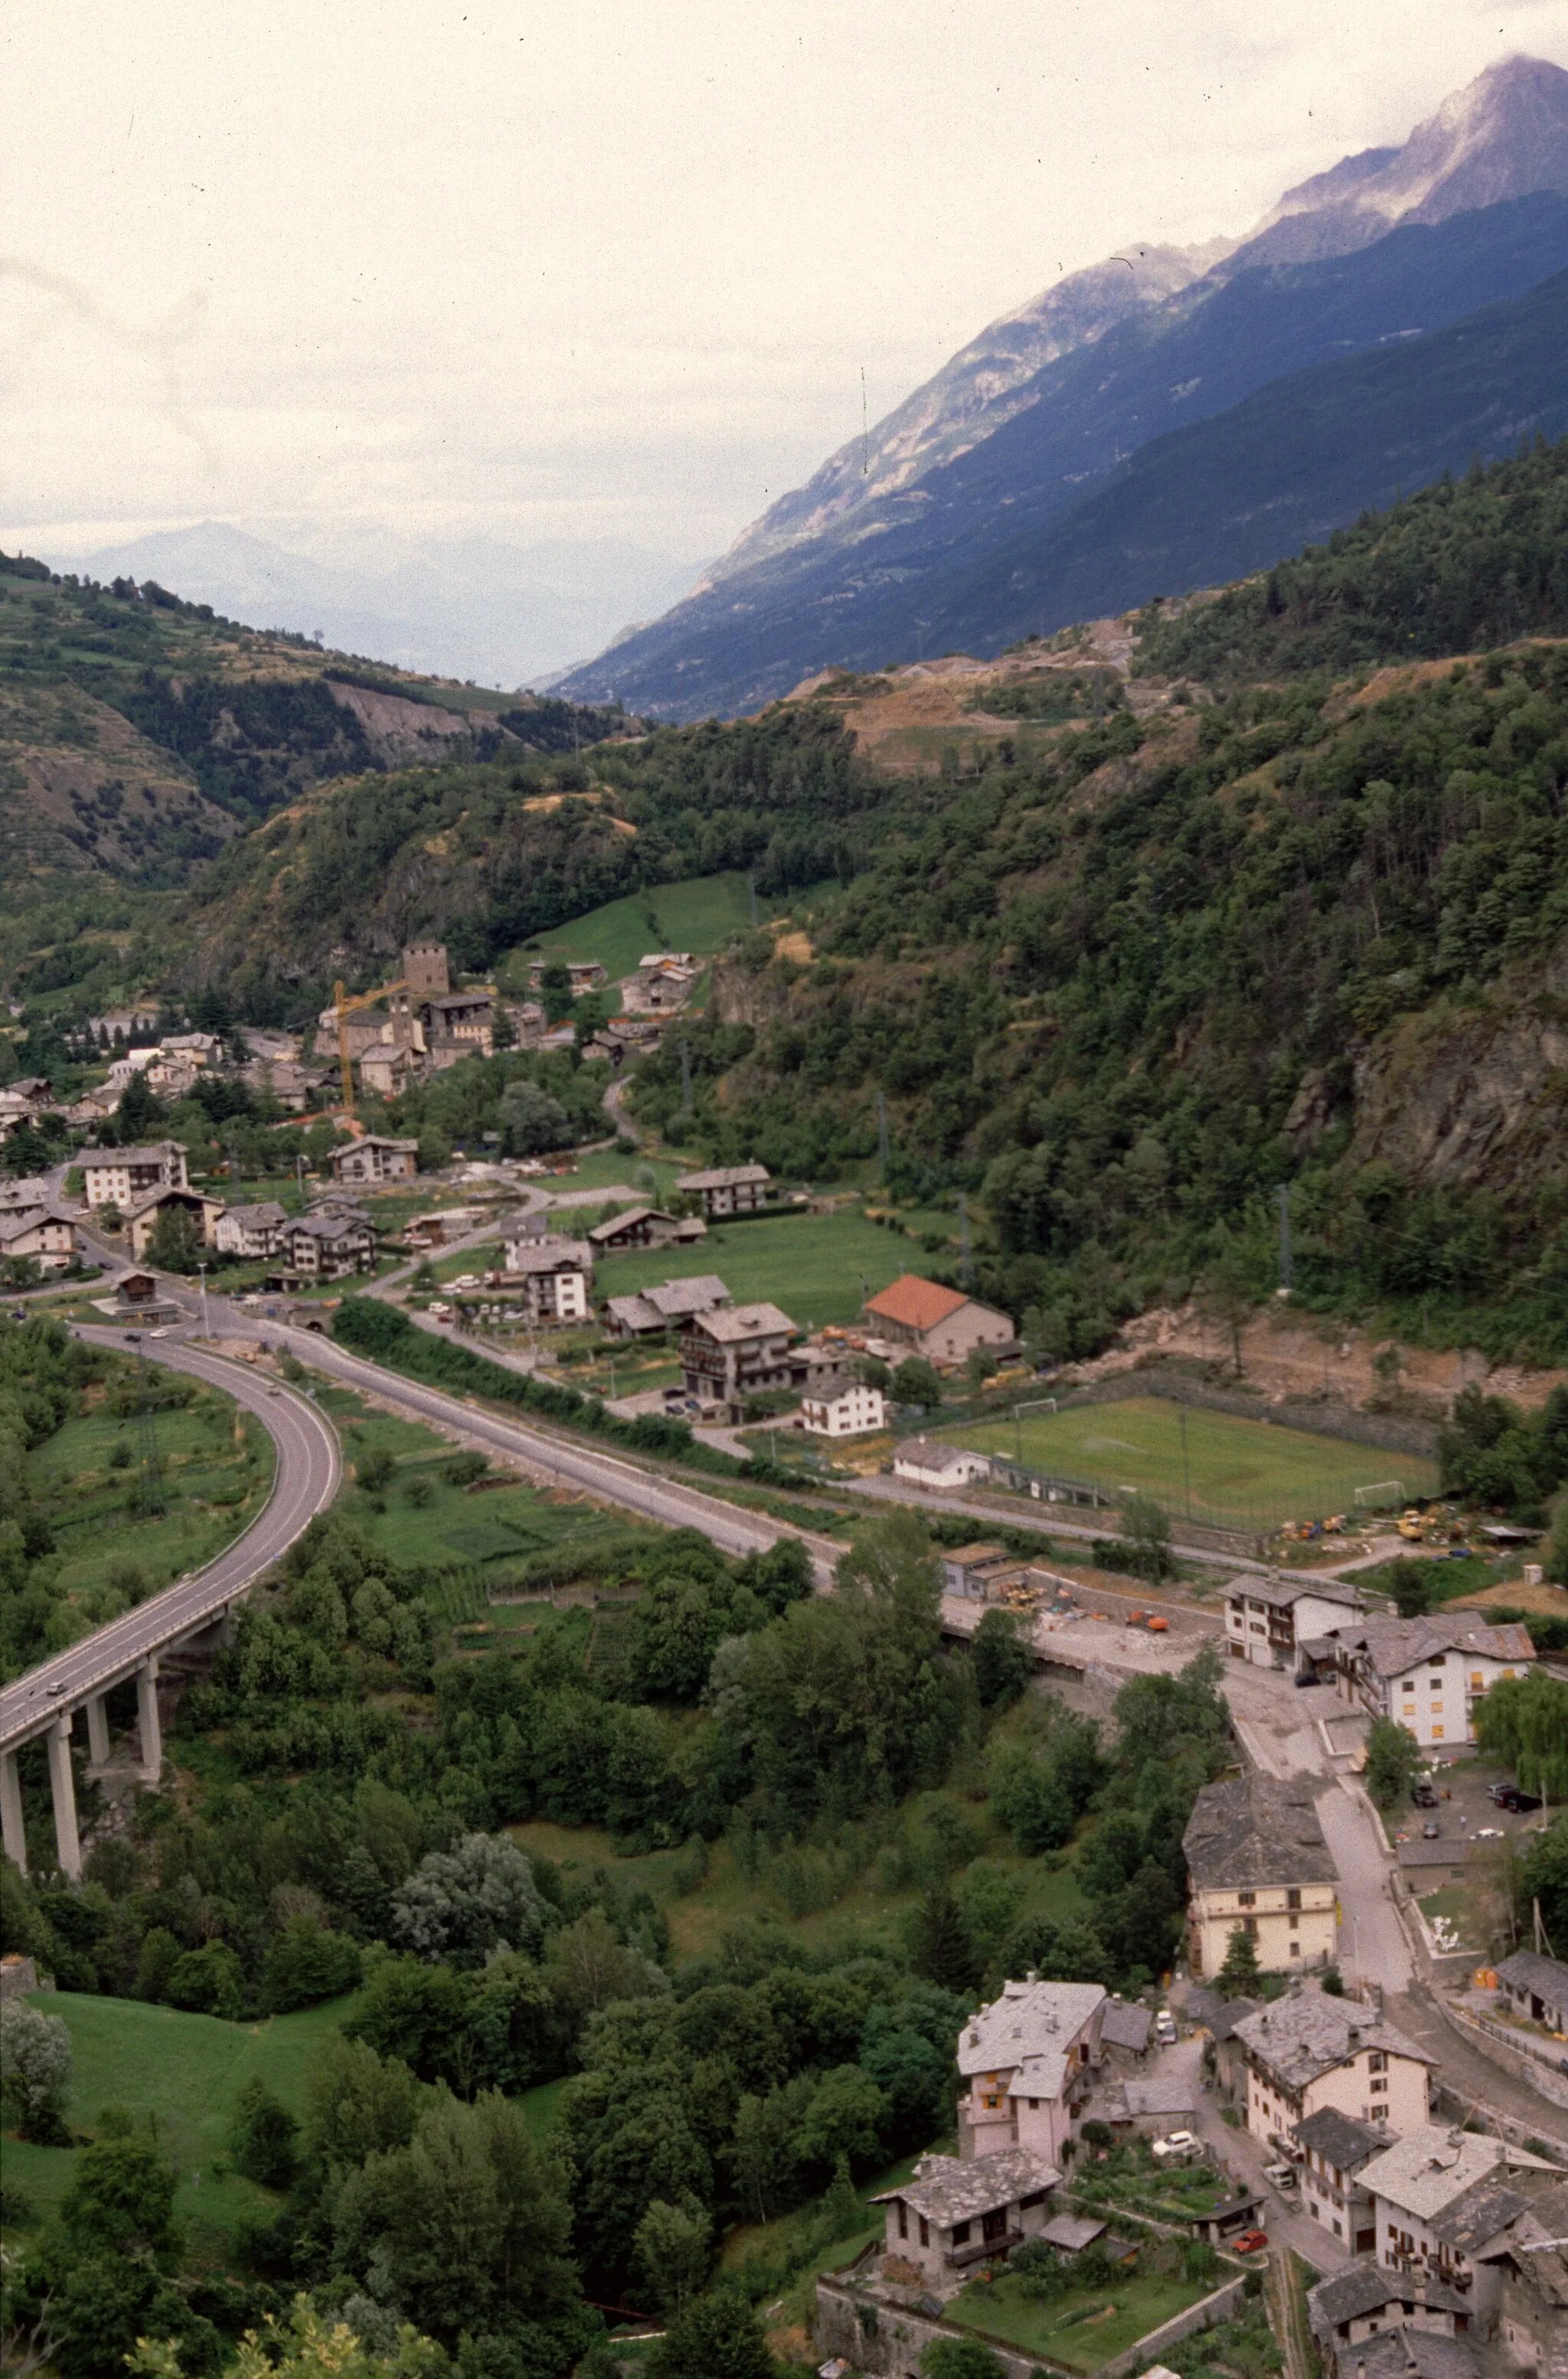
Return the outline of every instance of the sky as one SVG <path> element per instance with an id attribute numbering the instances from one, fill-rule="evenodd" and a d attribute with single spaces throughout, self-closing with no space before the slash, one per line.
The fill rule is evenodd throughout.
<path id="1" fill-rule="evenodd" d="M 62 554 L 210 518 L 349 565 L 446 538 L 627 540 L 685 563 L 722 551 L 747 522 L 1002 312 L 1128 239 L 1186 242 L 1244 230 L 1286 187 L 1354 150 L 1394 140 L 1493 59 L 1522 50 L 1568 66 L 1568 0 L 532 0 L 458 6 L 442 0 L 14 0 L 0 20 L 0 544 Z"/>

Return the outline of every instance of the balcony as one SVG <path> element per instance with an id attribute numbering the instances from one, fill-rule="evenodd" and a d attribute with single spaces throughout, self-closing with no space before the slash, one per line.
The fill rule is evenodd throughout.
<path id="1" fill-rule="evenodd" d="M 1005 2231 L 993 2238 L 983 2238 L 946 2251 L 943 2261 L 950 2269 L 962 2269 L 983 2261 L 1000 2258 L 1023 2242 L 1025 2235 L 1020 2229 Z"/>

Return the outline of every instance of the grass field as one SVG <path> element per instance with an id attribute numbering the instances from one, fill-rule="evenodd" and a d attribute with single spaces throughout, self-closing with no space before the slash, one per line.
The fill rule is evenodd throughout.
<path id="1" fill-rule="evenodd" d="M 1099 1486 L 1114 1493 L 1125 1487 L 1156 1496 L 1173 1512 L 1239 1522 L 1312 1518 L 1354 1507 L 1354 1489 L 1398 1476 L 1406 1498 L 1435 1493 L 1438 1469 L 1427 1461 L 1148 1396 L 1050 1413 L 1023 1414 L 1016 1428 L 1011 1419 L 955 1427 L 949 1433 L 965 1446 L 1021 1460 L 1039 1471 Z"/>
<path id="2" fill-rule="evenodd" d="M 613 983 L 633 971 L 645 953 L 657 949 L 682 949 L 707 956 L 752 927 L 752 907 L 747 876 L 738 870 L 662 886 L 620 899 L 538 937 L 540 947 L 572 960 L 602 962 Z M 760 924 L 791 907 L 790 900 L 772 900 L 757 896 L 756 919 Z"/>
<path id="3" fill-rule="evenodd" d="M 1023 2295 L 1018 2282 L 1007 2275 L 993 2283 L 971 2282 L 945 2309 L 946 2319 L 1090 2374 L 1152 2331 L 1207 2294 L 1209 2284 L 1139 2275 L 1117 2276 L 1111 2282 L 1042 2304 Z"/>
<path id="4" fill-rule="evenodd" d="M 609 1258 L 596 1267 L 596 1295 L 605 1297 L 636 1291 L 665 1279 L 715 1272 L 725 1281 L 736 1304 L 770 1300 L 802 1324 L 847 1323 L 856 1319 L 865 1298 L 911 1268 L 911 1243 L 873 1225 L 856 1212 L 819 1215 L 789 1212 L 765 1220 L 711 1226 L 706 1238 L 693 1249 L 641 1251 Z"/>
<path id="5" fill-rule="evenodd" d="M 210 1560 L 256 1516 L 270 1490 L 274 1459 L 271 1441 L 262 1425 L 220 1392 L 202 1387 L 187 1407 L 160 1410 L 153 1418 L 164 1513 L 141 1515 L 130 1507 L 140 1471 L 142 1449 L 138 1419 L 99 1408 L 69 1421 L 27 1455 L 28 1478 L 33 1496 L 49 1516 L 61 1560 L 60 1587 L 74 1598 L 107 1586 L 112 1569 L 132 1566 L 142 1572 L 143 1588 L 157 1588 Z"/>
<path id="6" fill-rule="evenodd" d="M 258 2077 L 296 2115 L 304 2110 L 304 2070 L 314 2048 L 338 2030 L 355 2003 L 353 1996 L 247 2026 L 127 1999 L 57 1992 L 37 1995 L 30 2003 L 63 2019 L 71 2033 L 75 2067 L 66 2117 L 72 2130 L 91 2135 L 103 2109 L 115 2107 L 156 2117 L 161 2140 L 181 2174 L 175 2213 L 199 2257 L 218 2252 L 236 2222 L 274 2209 L 269 2194 L 227 2168 L 226 2143 L 240 2089 Z M 24 2191 L 41 2216 L 53 2212 L 70 2180 L 76 2151 L 38 2147 L 7 2137 L 3 2144 L 6 2183 Z"/>

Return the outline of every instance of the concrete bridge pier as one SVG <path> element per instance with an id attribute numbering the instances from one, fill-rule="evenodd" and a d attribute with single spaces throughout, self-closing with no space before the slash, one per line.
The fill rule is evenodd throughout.
<path id="1" fill-rule="evenodd" d="M 70 1755 L 72 1714 L 66 1711 L 51 1729 L 47 1738 L 51 1786 L 55 1825 L 58 1862 L 63 1872 L 73 1880 L 80 1880 L 82 1867 Z"/>
<path id="2" fill-rule="evenodd" d="M 141 1664 L 137 1676 L 139 1721 L 141 1756 L 141 1781 L 154 1785 L 160 1781 L 163 1757 L 157 1691 L 159 1662 L 156 1655 L 151 1655 Z"/>
<path id="3" fill-rule="evenodd" d="M 28 1871 L 24 1817 L 17 1755 L 9 1751 L 0 1754 L 0 1846 L 24 1877 Z"/>
<path id="4" fill-rule="evenodd" d="M 110 1756 L 110 1741 L 104 1696 L 90 1697 L 85 1705 L 87 1719 L 90 1759 L 93 1768 L 102 1769 L 107 1765 Z"/>

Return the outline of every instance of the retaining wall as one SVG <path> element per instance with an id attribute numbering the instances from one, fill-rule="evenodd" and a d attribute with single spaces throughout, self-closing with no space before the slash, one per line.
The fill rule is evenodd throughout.
<path id="1" fill-rule="evenodd" d="M 918 2379 L 925 2351 L 938 2339 L 980 2341 L 992 2352 L 1006 2379 L 1030 2379 L 1037 2371 L 1064 2372 L 1065 2368 L 1042 2352 L 1028 2352 L 963 2325 L 891 2307 L 857 2294 L 843 2279 L 824 2276 L 816 2283 L 815 2347 L 824 2359 L 839 2356 L 869 2379 Z M 1158 2360 L 1159 2350 L 1197 2331 L 1228 2320 L 1246 2290 L 1248 2276 L 1243 2272 L 1102 2366 L 1096 2379 L 1126 2379 Z"/>
<path id="2" fill-rule="evenodd" d="M 1151 1395 L 1260 1422 L 1386 1450 L 1435 1459 L 1438 1452 L 1438 1426 L 1417 1419 L 1368 1413 L 1354 1407 L 1314 1399 L 1272 1403 L 1157 1367 L 1120 1373 L 1062 1393 L 1059 1408 L 1118 1401 Z"/>
<path id="3" fill-rule="evenodd" d="M 1568 2109 L 1568 2062 L 1559 2056 L 1533 2055 L 1530 2050 L 1506 2040 L 1467 2012 L 1438 1999 L 1438 2005 L 1446 2021 L 1502 2071 L 1531 2084 L 1557 2109 Z"/>

